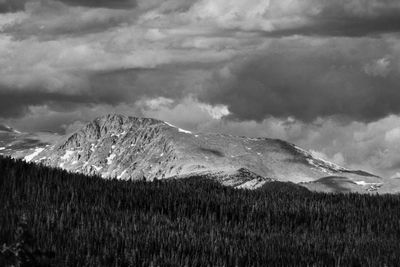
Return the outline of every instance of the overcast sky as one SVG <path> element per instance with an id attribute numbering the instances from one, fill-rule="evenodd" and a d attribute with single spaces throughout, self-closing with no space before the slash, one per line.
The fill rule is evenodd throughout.
<path id="1" fill-rule="evenodd" d="M 115 113 L 160 118 L 186 129 L 285 139 L 311 150 L 319 156 L 350 168 L 360 168 L 390 177 L 400 173 L 400 0 L 53 0 L 0 0 L 0 120 L 24 131 L 46 130 L 69 133 L 80 127 L 83 122 L 108 113 Z"/>

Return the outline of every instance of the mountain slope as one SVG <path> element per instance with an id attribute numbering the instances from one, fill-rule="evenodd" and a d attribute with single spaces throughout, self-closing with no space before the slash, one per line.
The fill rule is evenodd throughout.
<path id="1" fill-rule="evenodd" d="M 79 131 L 51 146 L 39 148 L 26 156 L 25 160 L 86 174 L 96 174 L 106 178 L 155 180 L 176 177 L 188 177 L 194 175 L 214 176 L 224 184 L 237 187 L 256 188 L 271 180 L 286 181 L 297 183 L 311 183 L 325 177 L 334 176 L 345 177 L 356 183 L 381 183 L 381 178 L 364 172 L 348 170 L 336 165 L 313 157 L 310 153 L 282 140 L 262 138 L 250 138 L 219 134 L 203 133 L 193 133 L 176 127 L 168 123 L 153 119 L 128 117 L 120 115 L 107 115 L 89 123 Z"/>
<path id="2" fill-rule="evenodd" d="M 58 135 L 50 133 L 39 132 L 34 134 L 21 132 L 10 127 L 6 125 L 0 125 L 0 155 L 5 155 L 17 157 L 22 157 L 28 154 L 33 154 L 33 152 L 39 153 L 37 152 L 44 150 L 45 147 L 51 144 L 56 140 L 60 138 Z"/>

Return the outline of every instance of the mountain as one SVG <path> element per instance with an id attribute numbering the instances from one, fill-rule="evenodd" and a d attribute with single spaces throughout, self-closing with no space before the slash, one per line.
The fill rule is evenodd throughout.
<path id="1" fill-rule="evenodd" d="M 24 153 L 24 160 L 60 168 L 70 171 L 110 178 L 147 180 L 190 177 L 196 175 L 213 177 L 224 184 L 240 188 L 258 188 L 270 181 L 282 181 L 298 183 L 310 189 L 318 191 L 346 192 L 350 191 L 369 192 L 381 190 L 384 183 L 384 179 L 366 172 L 349 170 L 332 163 L 313 157 L 309 152 L 282 140 L 263 138 L 253 138 L 211 133 L 196 133 L 178 128 L 166 122 L 148 118 L 138 118 L 119 115 L 108 115 L 96 119 L 66 138 L 60 138 L 56 143 L 40 145 Z M 335 180 L 329 177 L 340 177 Z"/>
<path id="2" fill-rule="evenodd" d="M 41 149 L 53 143 L 61 137 L 55 134 L 42 132 L 34 133 L 29 133 L 21 132 L 9 126 L 0 124 L 0 155 L 14 156 L 18 158 L 24 156 L 32 150 Z"/>

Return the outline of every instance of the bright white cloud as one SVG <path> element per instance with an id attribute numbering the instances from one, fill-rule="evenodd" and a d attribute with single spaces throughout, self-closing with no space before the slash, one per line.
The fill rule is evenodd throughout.
<path id="1" fill-rule="evenodd" d="M 149 109 L 154 110 L 159 110 L 159 109 L 167 107 L 171 105 L 174 101 L 171 99 L 163 97 L 159 97 L 154 99 L 145 100 L 145 104 Z"/>
<path id="2" fill-rule="evenodd" d="M 390 71 L 390 65 L 391 63 L 388 57 L 384 57 L 382 58 L 377 60 L 364 66 L 364 71 L 368 74 L 372 76 L 379 76 L 384 77 L 388 75 Z"/>
<path id="3" fill-rule="evenodd" d="M 385 141 L 392 144 L 400 144 L 400 127 L 389 130 L 385 134 Z"/>
<path id="4" fill-rule="evenodd" d="M 209 113 L 212 118 L 218 120 L 230 114 L 230 113 L 227 106 L 223 105 L 212 106 L 207 104 L 199 104 L 200 108 L 204 110 Z"/>

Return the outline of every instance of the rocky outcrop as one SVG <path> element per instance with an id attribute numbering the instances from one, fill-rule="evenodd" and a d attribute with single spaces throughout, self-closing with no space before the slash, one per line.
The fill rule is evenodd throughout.
<path id="1" fill-rule="evenodd" d="M 151 180 L 157 177 L 163 178 L 168 176 L 175 175 L 173 166 L 173 162 L 176 158 L 173 146 L 168 137 L 166 129 L 170 127 L 163 122 L 151 119 L 135 118 L 118 115 L 107 115 L 109 116 L 99 118 L 88 124 L 84 128 L 70 136 L 66 141 L 62 143 L 44 151 L 35 157 L 34 161 L 48 165 L 65 169 L 70 171 L 79 172 L 87 174 L 96 174 L 106 178 L 133 179 L 142 179 Z"/>
<path id="2" fill-rule="evenodd" d="M 281 140 L 262 138 L 251 138 L 209 133 L 194 133 L 174 126 L 166 122 L 153 119 L 129 117 L 120 115 L 109 115 L 99 118 L 89 123 L 80 130 L 54 145 L 43 148 L 38 148 L 25 158 L 31 161 L 65 169 L 69 171 L 101 176 L 107 178 L 146 180 L 187 177 L 194 175 L 206 175 L 215 177 L 224 184 L 244 188 L 256 188 L 271 180 L 309 183 L 328 176 L 344 176 L 356 182 L 361 181 L 369 183 L 376 183 L 379 177 L 349 170 L 328 162 L 315 158 L 308 152 L 292 144 Z"/>

